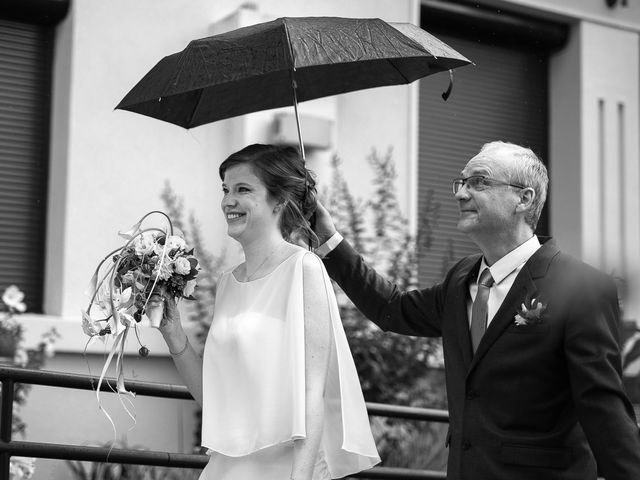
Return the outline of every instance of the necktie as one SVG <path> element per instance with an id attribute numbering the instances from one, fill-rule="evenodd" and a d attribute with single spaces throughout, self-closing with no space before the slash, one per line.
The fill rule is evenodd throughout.
<path id="1" fill-rule="evenodd" d="M 485 268 L 481 274 L 478 283 L 478 291 L 472 306 L 472 310 L 471 329 L 470 329 L 473 352 L 475 353 L 482 337 L 486 329 L 487 321 L 488 302 L 490 287 L 493 285 L 494 281 L 488 268 Z"/>

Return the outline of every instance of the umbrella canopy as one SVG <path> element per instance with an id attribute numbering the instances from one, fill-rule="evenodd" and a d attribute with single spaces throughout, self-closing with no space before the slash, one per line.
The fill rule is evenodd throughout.
<path id="1" fill-rule="evenodd" d="M 131 111 L 189 128 L 248 113 L 279 107 L 295 105 L 299 102 L 367 88 L 408 83 L 431 74 L 469 64 L 469 60 L 427 32 L 411 24 L 390 24 L 378 19 L 337 18 L 333 17 L 286 17 L 190 42 L 183 51 L 163 58 L 125 97 L 116 108 Z"/>

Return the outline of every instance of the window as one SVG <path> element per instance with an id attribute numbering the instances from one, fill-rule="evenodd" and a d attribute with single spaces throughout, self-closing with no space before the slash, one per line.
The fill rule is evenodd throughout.
<path id="1" fill-rule="evenodd" d="M 451 4 L 427 2 L 431 6 L 422 8 L 423 27 L 476 63 L 453 71 L 453 91 L 446 102 L 440 97 L 450 82 L 445 73 L 420 80 L 418 195 L 418 223 L 419 239 L 430 238 L 431 244 L 421 243 L 419 247 L 419 277 L 422 288 L 443 280 L 444 273 L 460 258 L 479 251 L 473 242 L 457 230 L 458 208 L 451 192 L 451 180 L 457 177 L 467 161 L 488 141 L 503 140 L 528 146 L 546 162 L 548 137 L 548 50 L 563 43 L 567 36 L 563 26 L 501 14 L 498 18 L 490 12 L 472 8 L 466 14 L 460 4 L 450 11 Z M 539 222 L 537 234 L 548 234 L 546 208 Z"/>
<path id="2" fill-rule="evenodd" d="M 42 312 L 48 163 L 52 27 L 0 19 L 0 292 L 10 284 L 15 284 L 25 292 L 28 310 L 32 312 Z"/>

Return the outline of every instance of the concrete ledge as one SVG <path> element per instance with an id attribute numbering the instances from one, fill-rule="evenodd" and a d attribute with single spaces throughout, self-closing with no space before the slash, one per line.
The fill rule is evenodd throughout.
<path id="1" fill-rule="evenodd" d="M 55 347 L 56 352 L 75 353 L 83 353 L 89 337 L 82 332 L 80 310 L 77 317 L 66 317 L 25 313 L 15 317 L 23 327 L 25 344 L 29 349 L 37 346 L 41 339 L 42 334 L 54 326 L 61 336 L 56 342 Z M 139 327 L 138 333 L 142 342 L 150 351 L 150 356 L 169 356 L 168 349 L 159 331 L 145 324 L 143 320 Z M 125 347 L 125 354 L 138 355 L 139 345 L 134 332 L 129 333 Z M 96 354 L 102 354 L 105 350 L 105 343 L 99 341 L 94 343 L 87 349 L 87 353 Z M 188 335 L 193 339 L 193 326 L 186 324 L 185 329 Z M 113 345 L 110 340 L 108 346 Z"/>

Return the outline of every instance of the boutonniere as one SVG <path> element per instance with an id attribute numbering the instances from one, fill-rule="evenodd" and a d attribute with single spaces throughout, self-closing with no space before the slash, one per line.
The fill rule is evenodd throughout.
<path id="1" fill-rule="evenodd" d="M 542 317 L 546 309 L 546 305 L 542 302 L 535 298 L 532 298 L 527 305 L 527 301 L 521 304 L 521 308 L 516 315 L 514 323 L 518 326 L 527 325 L 538 324 L 542 323 Z"/>

